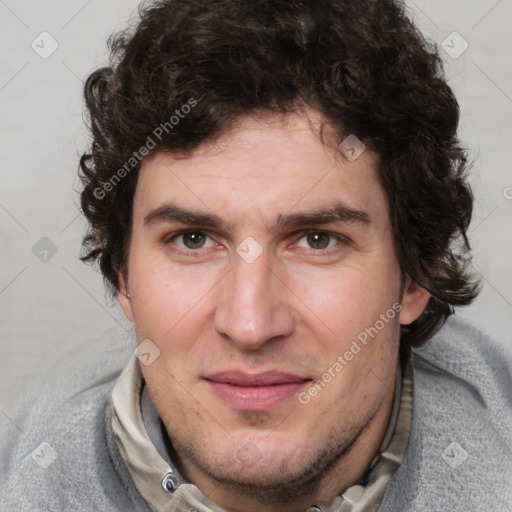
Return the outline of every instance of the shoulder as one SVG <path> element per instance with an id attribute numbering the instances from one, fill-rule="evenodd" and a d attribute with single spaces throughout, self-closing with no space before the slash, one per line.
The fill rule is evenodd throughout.
<path id="1" fill-rule="evenodd" d="M 467 319 L 454 316 L 449 318 L 441 330 L 423 346 L 414 350 L 415 358 L 418 363 L 418 367 L 422 366 L 421 361 L 427 362 L 438 367 L 445 372 L 452 374 L 464 380 L 486 388 L 494 383 L 500 387 L 511 387 L 510 374 L 511 376 L 512 353 L 502 345 L 475 326 Z"/>
<path id="2" fill-rule="evenodd" d="M 109 448 L 107 419 L 111 404 L 111 395 L 114 384 L 120 372 L 114 372 L 62 401 L 45 400 L 34 403 L 4 429 L 6 442 L 2 448 L 2 466 L 3 476 L 0 486 L 0 509 L 4 512 L 21 512 L 37 510 L 71 510 L 78 511 L 101 510 L 105 512 L 123 510 L 148 510 L 135 507 L 125 483 L 120 478 Z"/>
<path id="3" fill-rule="evenodd" d="M 512 430 L 512 356 L 506 349 L 467 321 L 459 318 L 450 318 L 437 335 L 422 347 L 413 351 L 414 377 L 414 408 L 412 429 L 403 464 L 391 482 L 382 511 L 391 510 L 400 502 L 400 510 L 430 510 L 435 502 L 435 510 L 475 510 L 481 508 L 503 511 L 512 510 Z"/>
<path id="4" fill-rule="evenodd" d="M 488 436 L 501 436 L 504 441 L 510 442 L 512 438 L 510 426 L 512 407 L 512 353 L 472 324 L 468 320 L 452 317 L 447 322 L 440 332 L 422 347 L 413 351 L 415 382 L 415 403 L 418 415 L 428 413 L 446 420 L 447 424 L 458 425 L 459 430 L 466 421 L 471 423 L 473 427 L 477 424 L 484 428 L 492 428 L 492 432 L 488 432 Z M 425 416 L 424 421 L 428 422 L 429 418 Z"/>

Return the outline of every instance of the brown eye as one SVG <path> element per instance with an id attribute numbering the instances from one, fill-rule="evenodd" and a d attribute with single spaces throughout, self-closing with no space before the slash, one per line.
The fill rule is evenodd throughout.
<path id="1" fill-rule="evenodd" d="M 330 242 L 331 238 L 328 234 L 321 232 L 315 232 L 307 234 L 307 241 L 311 248 L 316 249 L 324 249 L 328 247 Z"/>
<path id="2" fill-rule="evenodd" d="M 303 232 L 301 238 L 296 242 L 296 246 L 304 249 L 308 249 L 314 253 L 314 251 L 318 251 L 318 255 L 328 255 L 340 250 L 348 244 L 347 239 L 343 235 L 339 234 L 322 231 L 311 231 L 313 230 Z"/>
<path id="3" fill-rule="evenodd" d="M 172 237 L 169 241 L 176 245 L 180 249 L 193 251 L 205 248 L 213 247 L 215 244 L 211 238 L 203 232 L 199 231 L 186 231 L 178 234 Z"/>
<path id="4" fill-rule="evenodd" d="M 184 244 L 187 248 L 192 249 L 199 249 L 204 245 L 206 237 L 202 233 L 196 232 L 190 232 L 182 235 Z"/>

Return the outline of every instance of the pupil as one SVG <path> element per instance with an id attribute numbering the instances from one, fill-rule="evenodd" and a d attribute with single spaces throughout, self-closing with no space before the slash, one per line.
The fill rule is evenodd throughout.
<path id="1" fill-rule="evenodd" d="M 313 246 L 317 249 L 322 249 L 328 246 L 329 242 L 329 236 L 323 233 L 312 233 L 308 234 L 308 243 Z"/>
<path id="2" fill-rule="evenodd" d="M 183 239 L 186 246 L 193 249 L 198 248 L 202 246 L 204 242 L 204 237 L 202 234 L 196 233 L 187 233 L 183 235 Z"/>

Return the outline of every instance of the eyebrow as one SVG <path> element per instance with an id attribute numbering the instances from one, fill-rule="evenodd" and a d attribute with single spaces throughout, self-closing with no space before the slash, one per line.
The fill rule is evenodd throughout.
<path id="1" fill-rule="evenodd" d="M 341 203 L 337 203 L 332 206 L 311 211 L 282 215 L 279 216 L 274 229 L 278 229 L 294 227 L 298 227 L 302 225 L 309 225 L 328 224 L 337 222 L 367 225 L 371 224 L 371 219 L 369 214 L 362 210 L 357 210 Z"/>
<path id="2" fill-rule="evenodd" d="M 150 212 L 144 219 L 144 226 L 162 222 L 177 222 L 185 224 L 200 225 L 207 227 L 227 229 L 229 227 L 227 223 L 218 216 L 212 213 L 208 213 L 182 208 L 172 204 L 166 204 Z"/>
<path id="3" fill-rule="evenodd" d="M 328 207 L 309 211 L 280 215 L 271 230 L 276 231 L 286 228 L 295 228 L 306 225 L 312 226 L 339 222 L 364 225 L 371 225 L 371 216 L 366 211 L 354 209 L 342 203 L 337 203 Z M 229 231 L 232 226 L 215 214 L 182 208 L 172 204 L 166 204 L 148 213 L 144 219 L 144 226 L 165 222 L 169 223 L 176 222 L 192 225 L 214 228 Z"/>

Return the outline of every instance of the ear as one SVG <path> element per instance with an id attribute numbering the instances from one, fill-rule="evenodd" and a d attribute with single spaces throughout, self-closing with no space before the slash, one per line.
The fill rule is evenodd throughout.
<path id="1" fill-rule="evenodd" d="M 118 292 L 119 302 L 122 309 L 126 318 L 133 322 L 134 315 L 133 314 L 132 304 L 132 300 L 129 294 L 126 282 L 124 277 L 119 273 L 119 283 Z"/>
<path id="2" fill-rule="evenodd" d="M 405 325 L 412 323 L 422 314 L 430 298 L 429 292 L 414 280 L 407 276 L 407 279 L 402 300 L 402 308 L 400 312 L 399 320 L 400 324 Z"/>

